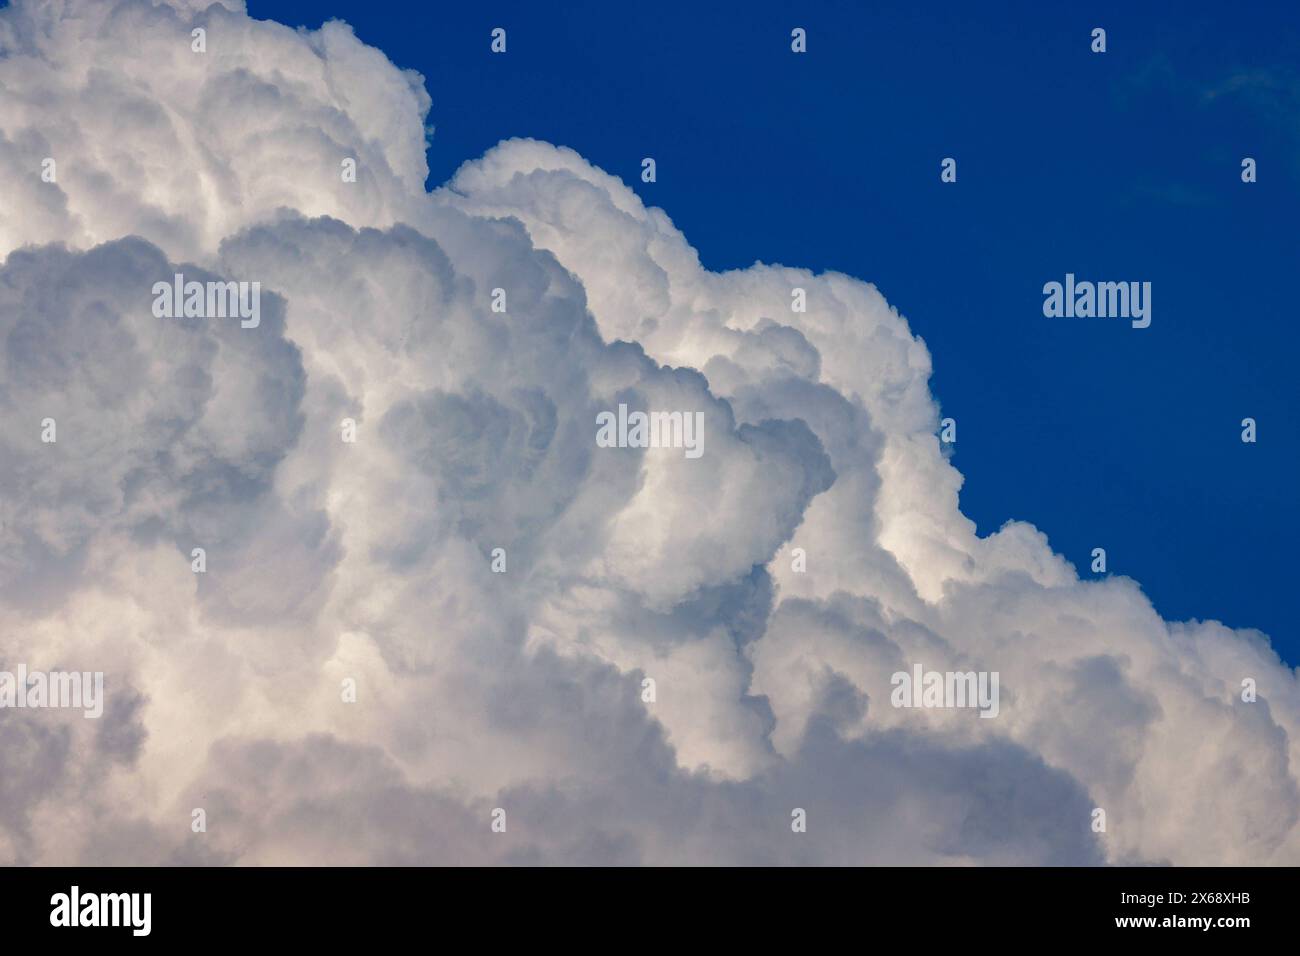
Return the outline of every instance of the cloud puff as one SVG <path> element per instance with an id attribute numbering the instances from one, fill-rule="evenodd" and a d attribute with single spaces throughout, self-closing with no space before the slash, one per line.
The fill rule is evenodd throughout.
<path id="1" fill-rule="evenodd" d="M 15 191 L 0 216 L 0 445 L 0 652 L 32 667 L 104 670 L 110 702 L 100 723 L 57 711 L 0 710 L 0 860 L 39 863 L 1297 863 L 1296 680 L 1259 633 L 1160 618 L 1132 580 L 1083 580 L 1036 529 L 1017 521 L 982 539 L 957 507 L 961 476 L 940 451 L 928 350 L 875 288 L 849 276 L 769 265 L 711 274 L 667 216 L 570 150 L 523 139 L 505 142 L 426 193 L 424 84 L 334 22 L 308 32 L 248 18 L 239 5 L 68 2 L 0 10 L 0 155 Z M 173 275 L 262 283 L 263 321 L 154 318 L 150 289 Z M 892 707 L 892 674 L 925 669 L 1000 673 L 1000 713 Z M 619 407 L 701 412 L 705 451 L 597 447 L 596 416 Z M 41 442 L 43 419 L 57 420 L 58 442 Z M 190 50 L 194 28 L 206 29 L 207 53 Z M 191 572 L 191 549 L 202 547 L 208 570 Z M 1257 702 L 1240 699 L 1243 678 L 1257 682 Z M 201 806 L 208 830 L 189 829 Z"/>

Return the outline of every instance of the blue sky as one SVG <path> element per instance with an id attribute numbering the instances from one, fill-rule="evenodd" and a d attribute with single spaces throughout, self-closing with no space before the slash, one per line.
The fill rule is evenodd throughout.
<path id="1" fill-rule="evenodd" d="M 984 11 L 967 4 L 485 4 L 470 7 L 335 0 L 328 5 L 250 0 L 251 15 L 316 28 L 326 14 L 351 22 L 360 38 L 425 76 L 431 96 L 430 187 L 505 137 L 528 136 L 572 147 L 665 210 L 712 269 L 743 268 L 756 260 L 844 272 L 873 282 L 925 340 L 934 358 L 933 391 L 959 426 L 955 464 L 965 476 L 960 505 L 984 535 L 1012 518 L 1032 522 L 1086 575 L 1092 547 L 1106 548 L 1111 571 L 1137 578 L 1164 617 L 1212 619 L 1265 630 L 1288 662 L 1300 660 L 1289 543 L 1300 538 L 1294 490 L 1297 461 L 1294 296 L 1300 180 L 1300 76 L 1293 3 L 1151 5 L 1002 3 Z M 1137 331 L 1121 320 L 1044 318 L 1041 286 L 1068 273 L 1090 279 L 1151 281 L 1153 325 Z M 508 29 L 509 54 L 489 55 L 489 30 Z M 941 184 L 938 163 L 947 155 L 958 159 L 958 183 Z M 1247 155 L 1258 160 L 1259 182 L 1242 184 L 1239 163 Z M 790 29 L 808 30 L 808 54 L 790 53 Z M 643 156 L 657 159 L 658 182 L 638 180 Z M 1090 53 L 1090 30 L 1107 29 L 1108 52 Z M 1259 442 L 1242 444 L 1240 420 L 1257 419 Z"/>

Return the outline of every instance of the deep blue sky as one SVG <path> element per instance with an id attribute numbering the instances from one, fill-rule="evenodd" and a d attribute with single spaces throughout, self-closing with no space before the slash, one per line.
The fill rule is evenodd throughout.
<path id="1" fill-rule="evenodd" d="M 571 147 L 666 210 L 712 270 L 767 262 L 842 271 L 875 283 L 925 340 L 934 358 L 933 390 L 959 425 L 955 464 L 966 477 L 960 504 L 984 535 L 1013 517 L 1034 523 L 1086 575 L 1093 546 L 1106 547 L 1111 571 L 1135 577 L 1168 619 L 1211 618 L 1264 630 L 1287 661 L 1300 661 L 1292 547 L 1300 537 L 1297 506 L 1296 278 L 1300 236 L 1300 3 L 1171 3 L 914 3 L 427 3 L 249 0 L 252 15 L 315 28 L 328 16 L 342 19 L 400 66 L 421 71 L 432 96 L 431 188 L 505 137 L 530 136 Z M 1121 320 L 1047 319 L 1042 314 L 1042 285 L 1069 272 L 1096 280 L 1153 282 L 1153 326 L 1137 331 Z M 941 184 L 938 165 L 945 155 L 958 159 L 958 183 Z M 1239 422 L 1248 415 L 1259 421 L 1259 443 L 1242 444 Z M 489 54 L 489 31 L 508 29 L 509 53 Z M 790 53 L 790 29 L 808 30 L 808 54 Z M 658 183 L 639 182 L 643 156 L 657 158 Z M 1260 164 L 1256 185 L 1239 180 L 1244 155 Z M 1108 31 L 1108 53 L 1090 53 L 1090 30 Z"/>

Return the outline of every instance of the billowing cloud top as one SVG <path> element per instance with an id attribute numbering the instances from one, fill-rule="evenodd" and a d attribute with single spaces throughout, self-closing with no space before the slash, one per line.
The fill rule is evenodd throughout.
<path id="1" fill-rule="evenodd" d="M 1296 679 L 1258 632 L 1162 620 L 1132 580 L 1079 576 L 1034 527 L 1014 522 L 982 539 L 957 507 L 961 478 L 942 453 L 927 349 L 874 287 L 848 276 L 771 265 L 711 274 L 667 216 L 570 150 L 524 139 L 505 142 L 426 193 L 424 83 L 332 21 L 313 33 L 251 19 L 236 5 L 20 1 L 0 12 L 0 257 L 0 669 L 104 671 L 103 718 L 60 709 L 0 708 L 0 861 L 8 863 L 906 863 L 1300 863 Z M 155 315 L 153 286 L 180 274 L 188 281 L 261 283 L 260 322 Z M 703 452 L 598 445 L 597 416 L 620 408 L 699 413 Z M 1001 697 L 995 720 L 971 708 L 893 706 L 894 673 L 997 672 Z"/>

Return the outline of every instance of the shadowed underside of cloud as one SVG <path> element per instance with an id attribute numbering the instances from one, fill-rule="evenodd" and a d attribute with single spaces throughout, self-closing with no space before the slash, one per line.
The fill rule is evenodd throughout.
<path id="1" fill-rule="evenodd" d="M 664 213 L 569 150 L 525 139 L 505 142 L 426 194 L 424 84 L 334 21 L 312 32 L 249 19 L 239 6 L 66 1 L 0 10 L 0 162 L 9 173 L 0 233 L 0 668 L 104 670 L 108 703 L 100 721 L 59 710 L 0 710 L 0 861 L 26 863 L 1299 863 L 1295 678 L 1257 632 L 1161 620 L 1132 580 L 1082 580 L 1033 527 L 1016 521 L 982 539 L 957 507 L 961 477 L 940 451 L 927 348 L 874 287 L 848 276 L 771 265 L 711 274 Z M 262 322 L 154 317 L 151 288 L 179 272 L 196 280 L 261 282 Z M 596 415 L 619 406 L 701 412 L 705 453 L 596 446 Z M 892 673 L 925 669 L 1000 673 L 1000 713 L 891 707 Z M 40 441 L 45 418 L 57 420 L 57 443 Z M 206 53 L 191 51 L 192 29 L 206 29 Z M 191 572 L 191 549 L 205 549 L 206 572 Z M 1241 700 L 1243 678 L 1257 682 L 1258 701 Z M 807 312 L 791 311 L 792 289 L 805 290 Z M 207 832 L 191 831 L 193 809 L 206 811 Z"/>

